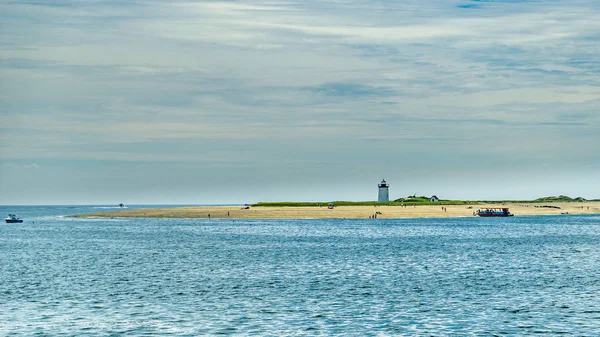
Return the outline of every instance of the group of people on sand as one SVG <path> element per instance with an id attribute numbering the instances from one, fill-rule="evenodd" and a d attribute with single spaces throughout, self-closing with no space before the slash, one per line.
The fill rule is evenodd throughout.
<path id="1" fill-rule="evenodd" d="M 447 208 L 446 207 L 442 207 L 442 211 L 445 212 L 447 212 Z"/>
<path id="2" fill-rule="evenodd" d="M 370 216 L 369 215 L 369 219 L 375 219 L 378 217 L 376 216 L 382 214 L 381 212 L 377 211 L 376 213 Z"/>

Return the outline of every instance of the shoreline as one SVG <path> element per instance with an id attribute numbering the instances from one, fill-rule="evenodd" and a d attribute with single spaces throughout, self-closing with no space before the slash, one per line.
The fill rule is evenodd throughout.
<path id="1" fill-rule="evenodd" d="M 451 205 L 393 206 L 339 206 L 329 209 L 325 206 L 287 207 L 254 206 L 247 209 L 239 206 L 188 206 L 164 208 L 123 209 L 112 211 L 73 215 L 77 218 L 220 218 L 243 219 L 360 219 L 367 219 L 376 215 L 377 218 L 439 218 L 462 217 L 473 217 L 476 210 L 481 208 L 508 207 L 514 216 L 531 215 L 559 215 L 566 212 L 573 215 L 578 214 L 600 214 L 600 202 L 563 202 L 540 204 L 538 203 L 503 204 Z"/>

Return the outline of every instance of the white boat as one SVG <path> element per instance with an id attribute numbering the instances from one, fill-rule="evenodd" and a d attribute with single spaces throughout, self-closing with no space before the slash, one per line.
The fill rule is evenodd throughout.
<path id="1" fill-rule="evenodd" d="M 7 218 L 5 219 L 6 223 L 22 223 L 23 221 L 22 219 L 15 217 L 17 216 L 13 214 L 9 214 Z"/>

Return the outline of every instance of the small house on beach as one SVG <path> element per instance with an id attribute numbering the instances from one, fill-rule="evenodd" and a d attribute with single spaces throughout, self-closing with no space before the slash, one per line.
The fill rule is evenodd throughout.
<path id="1" fill-rule="evenodd" d="M 431 202 L 439 202 L 439 198 L 435 195 L 433 195 L 430 199 Z"/>

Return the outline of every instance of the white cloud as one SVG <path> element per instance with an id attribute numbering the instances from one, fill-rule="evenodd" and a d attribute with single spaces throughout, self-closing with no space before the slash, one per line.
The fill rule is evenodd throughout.
<path id="1" fill-rule="evenodd" d="M 416 169 L 436 158 L 450 170 L 483 167 L 486 160 L 477 157 L 483 146 L 518 169 L 548 162 L 559 168 L 565 160 L 582 167 L 597 167 L 598 162 L 588 154 L 600 151 L 597 107 L 600 100 L 600 36 L 599 5 L 588 2 L 485 2 L 476 10 L 457 8 L 455 1 L 384 3 L 380 2 L 246 1 L 232 2 L 130 2 L 117 6 L 109 2 L 73 2 L 71 7 L 10 3 L 0 4 L 0 19 L 4 21 L 0 47 L 0 115 L 7 128 L 0 136 L 0 157 L 3 161 L 48 159 L 91 160 L 106 162 L 155 160 L 163 162 L 218 163 L 254 167 L 259 180 L 262 171 L 290 169 L 287 163 L 309 163 L 305 171 L 321 171 L 324 177 L 339 173 L 338 162 L 364 173 L 372 157 L 387 158 L 374 175 L 392 171 L 410 157 Z M 464 154 L 462 161 L 446 154 Z M 221 178 L 219 170 L 210 173 Z"/>
<path id="2" fill-rule="evenodd" d="M 39 165 L 35 163 L 26 164 L 6 163 L 2 163 L 4 164 L 0 164 L 1 167 L 11 169 L 39 169 L 40 167 Z"/>

